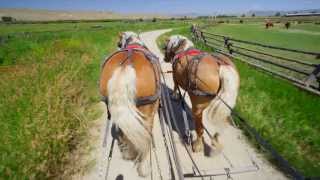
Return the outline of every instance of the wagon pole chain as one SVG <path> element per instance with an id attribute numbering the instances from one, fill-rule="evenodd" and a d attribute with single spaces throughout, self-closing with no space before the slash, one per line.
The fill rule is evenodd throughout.
<path id="1" fill-rule="evenodd" d="M 264 139 L 263 138 L 258 132 L 258 131 L 247 123 L 248 122 L 245 118 L 241 117 L 239 113 L 232 108 L 218 95 L 216 95 L 217 99 L 218 97 L 222 103 L 231 111 L 231 115 L 238 119 L 238 123 L 243 127 L 244 127 L 247 132 L 252 136 L 253 136 L 255 140 L 259 143 L 259 145 L 269 152 L 272 156 L 277 162 L 280 168 L 287 173 L 297 180 L 307 180 L 320 179 L 320 177 L 306 177 L 300 172 L 296 169 L 282 156 L 275 150 L 269 142 Z M 221 50 L 218 50 L 218 52 L 228 56 L 234 58 L 234 56 L 230 54 L 226 53 Z M 313 72 L 319 75 L 320 73 L 320 65 L 318 65 L 316 70 Z"/>

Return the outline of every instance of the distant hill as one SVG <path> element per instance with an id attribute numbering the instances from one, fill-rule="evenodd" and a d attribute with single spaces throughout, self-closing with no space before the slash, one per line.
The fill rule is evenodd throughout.
<path id="1" fill-rule="evenodd" d="M 135 19 L 140 18 L 149 19 L 154 17 L 159 18 L 163 18 L 167 17 L 162 15 L 156 14 L 121 14 L 112 12 L 104 11 L 63 11 L 45 10 L 23 9 L 0 9 L 0 17 L 5 16 L 10 16 L 14 18 L 19 21 L 46 21 L 69 20 L 87 20 L 110 19 Z"/>

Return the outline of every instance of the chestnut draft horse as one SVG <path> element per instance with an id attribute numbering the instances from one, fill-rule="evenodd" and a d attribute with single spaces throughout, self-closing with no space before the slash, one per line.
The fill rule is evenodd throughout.
<path id="1" fill-rule="evenodd" d="M 116 52 L 106 59 L 103 65 L 100 80 L 100 93 L 105 99 L 111 119 L 118 130 L 117 134 L 118 145 L 124 159 L 129 160 L 135 160 L 139 176 L 147 176 L 150 170 L 149 163 L 149 158 L 150 146 L 152 139 L 152 135 L 153 121 L 159 105 L 160 90 L 160 86 L 158 64 L 158 59 L 152 53 L 148 51 L 144 44 L 136 33 L 130 32 L 124 32 L 119 35 L 120 39 L 118 43 L 120 50 Z"/>
<path id="2" fill-rule="evenodd" d="M 165 48 L 166 52 L 164 61 L 172 63 L 174 86 L 174 95 L 178 95 L 176 93 L 179 86 L 189 93 L 192 105 L 192 114 L 196 129 L 197 137 L 192 143 L 193 152 L 198 152 L 203 150 L 204 146 L 203 131 L 204 133 L 203 120 L 209 121 L 213 125 L 214 129 L 209 129 L 213 131 L 213 135 L 211 138 L 211 144 L 220 152 L 222 148 L 222 144 L 220 143 L 218 138 L 222 131 L 228 123 L 228 119 L 231 113 L 230 109 L 224 104 L 226 103 L 232 108 L 235 106 L 240 82 L 239 75 L 233 63 L 228 57 L 220 55 L 212 55 L 193 48 L 193 43 L 185 37 L 176 35 L 171 37 L 167 40 Z"/>

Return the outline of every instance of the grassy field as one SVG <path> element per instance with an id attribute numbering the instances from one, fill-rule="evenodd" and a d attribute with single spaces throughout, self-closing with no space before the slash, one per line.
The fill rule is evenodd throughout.
<path id="1" fill-rule="evenodd" d="M 121 31 L 132 30 L 139 32 L 153 29 L 170 28 L 183 25 L 175 22 L 147 23 L 125 23 L 115 22 L 101 24 L 107 28 L 99 29 L 91 29 L 92 23 L 85 24 L 15 25 L 1 25 L 0 36 L 16 33 L 0 45 L 0 143 L 0 179 L 65 179 L 74 169 L 68 169 L 68 163 L 72 157 L 73 150 L 75 150 L 81 139 L 85 138 L 85 133 L 91 120 L 96 119 L 99 115 L 94 106 L 100 99 L 97 86 L 100 70 L 100 64 L 103 58 L 112 51 L 116 49 L 117 34 Z M 75 25 L 82 28 L 74 30 Z M 38 31 L 51 31 L 41 33 Z"/>
<path id="2" fill-rule="evenodd" d="M 240 73 L 241 81 L 240 93 L 238 99 L 236 109 L 242 116 L 249 120 L 249 124 L 255 127 L 263 137 L 267 140 L 293 165 L 307 176 L 320 176 L 320 118 L 317 114 L 320 106 L 320 98 L 316 96 L 300 90 L 287 82 L 283 80 L 275 78 L 262 72 L 258 71 L 239 61 L 234 60 Z M 229 35 L 242 39 L 251 38 L 262 42 L 265 38 L 264 28 L 259 25 L 252 25 L 246 30 L 247 25 L 221 25 L 214 29 L 215 32 Z M 295 38 L 291 33 L 287 33 L 291 42 L 289 47 L 297 47 L 297 44 L 302 47 L 309 47 L 317 50 L 320 46 L 315 46 L 314 36 L 308 36 L 307 40 L 300 40 L 304 38 L 296 34 Z M 159 38 L 158 45 L 163 46 L 165 37 L 173 34 L 182 34 L 190 38 L 189 28 L 183 28 L 166 34 Z M 283 44 L 287 37 L 282 37 L 282 32 L 278 34 L 275 28 L 273 33 L 275 37 L 281 36 L 282 38 L 278 39 L 272 38 L 273 43 Z M 207 48 L 202 45 L 202 44 L 196 43 L 197 47 L 204 50 L 211 51 Z"/>
<path id="3" fill-rule="evenodd" d="M 208 31 L 223 35 L 229 36 L 234 38 L 267 44 L 283 47 L 302 50 L 320 52 L 320 25 L 308 24 L 292 24 L 289 30 L 285 29 L 283 24 L 275 24 L 275 28 L 266 29 L 263 23 L 257 23 L 253 24 L 223 24 L 209 28 Z"/>

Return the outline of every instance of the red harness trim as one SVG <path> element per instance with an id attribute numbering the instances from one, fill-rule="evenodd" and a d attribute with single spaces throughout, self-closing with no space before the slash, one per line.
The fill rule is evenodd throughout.
<path id="1" fill-rule="evenodd" d="M 137 44 L 130 44 L 132 45 L 127 45 L 125 49 L 146 49 L 142 46 Z"/>
<path id="2" fill-rule="evenodd" d="M 179 59 L 185 56 L 189 56 L 187 55 L 191 56 L 195 56 L 198 55 L 202 53 L 200 50 L 196 49 L 189 49 L 191 50 L 184 51 L 179 53 L 174 56 L 174 59 Z"/>

